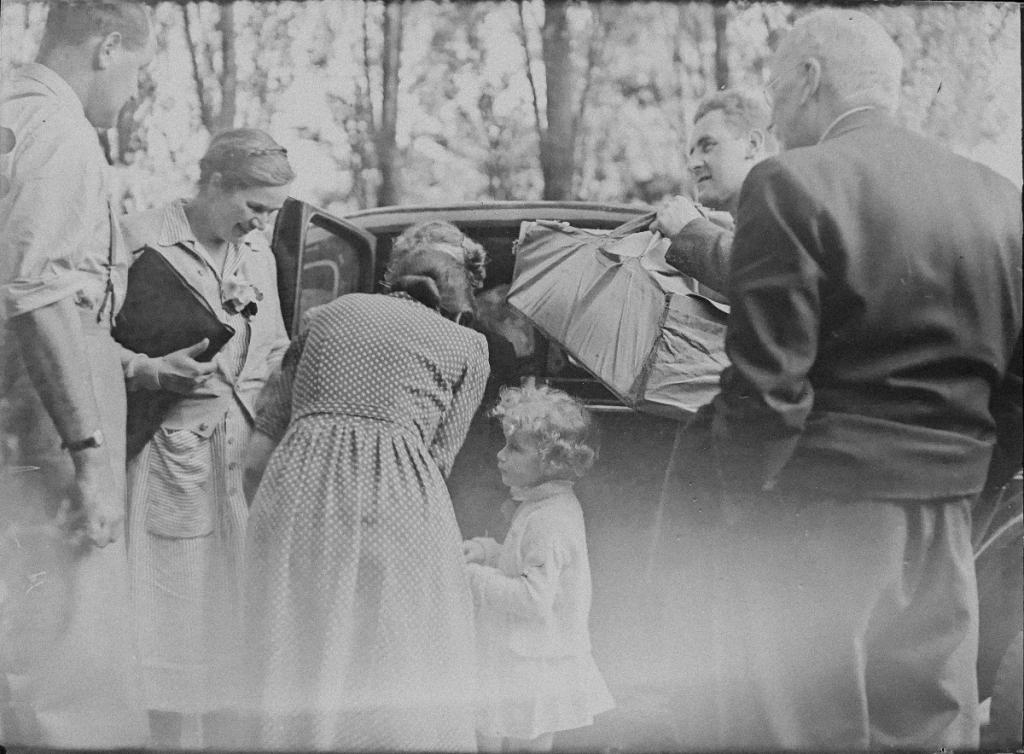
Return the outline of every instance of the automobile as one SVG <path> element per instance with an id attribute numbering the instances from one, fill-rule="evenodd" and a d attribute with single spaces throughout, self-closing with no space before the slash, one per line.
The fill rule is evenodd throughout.
<path id="1" fill-rule="evenodd" d="M 601 438 L 598 463 L 576 488 L 585 510 L 594 590 L 591 620 L 594 654 L 620 707 L 586 734 L 559 740 L 562 746 L 660 749 L 672 746 L 672 738 L 659 738 L 655 689 L 662 683 L 679 686 L 680 679 L 664 678 L 650 651 L 657 606 L 650 589 L 651 548 L 659 526 L 659 493 L 679 421 L 638 412 L 622 404 L 608 389 L 529 323 L 519 319 L 517 331 L 506 333 L 515 344 L 523 376 L 531 376 L 582 399 L 596 416 Z M 293 335 L 307 309 L 348 293 L 378 291 L 396 237 L 409 226 L 427 220 L 448 220 L 485 248 L 488 255 L 486 282 L 480 299 L 494 305 L 513 278 L 515 244 L 523 221 L 560 220 L 580 229 L 609 230 L 652 210 L 649 206 L 585 202 L 505 201 L 372 208 L 336 216 L 305 202 L 289 199 L 278 214 L 273 237 L 279 292 L 287 328 Z M 1021 579 L 1021 486 L 1019 474 L 995 501 L 982 501 L 975 536 L 982 609 L 980 667 L 983 699 L 996 687 L 1019 688 L 1020 669 L 1004 670 L 1021 627 L 1020 608 L 1024 595 Z M 503 534 L 500 506 L 507 495 L 496 470 L 496 456 L 503 438 L 484 408 L 478 413 L 448 480 L 457 519 L 464 537 Z M 707 546 L 699 523 L 678 542 L 692 579 L 693 624 L 706 617 L 704 604 L 716 588 L 700 557 Z M 702 716 L 711 702 L 699 687 L 690 687 L 687 698 L 678 702 L 697 720 L 682 732 L 695 748 L 715 745 Z M 702 646 L 689 646 L 688 627 L 680 626 L 676 650 L 695 667 L 714 665 Z"/>

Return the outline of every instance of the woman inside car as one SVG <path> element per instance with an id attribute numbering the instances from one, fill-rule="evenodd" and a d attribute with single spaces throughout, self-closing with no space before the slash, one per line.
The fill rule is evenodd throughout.
<path id="1" fill-rule="evenodd" d="M 288 345 L 278 299 L 274 259 L 263 231 L 284 201 L 295 176 L 283 148 L 264 132 L 239 128 L 215 135 L 201 161 L 197 196 L 125 218 L 124 233 L 136 265 L 144 254 L 157 254 L 173 268 L 183 284 L 165 295 L 197 295 L 221 323 L 235 332 L 211 359 L 209 338 L 159 358 L 123 350 L 122 361 L 131 407 L 162 399 L 166 408 L 128 467 L 128 548 L 145 705 L 149 711 L 152 744 L 168 748 L 180 746 L 185 715 L 201 716 L 205 745 L 224 745 L 239 672 L 241 620 L 241 580 L 247 507 L 242 488 L 242 461 L 252 428 L 255 398 Z M 159 317 L 161 304 L 154 300 L 152 317 Z"/>

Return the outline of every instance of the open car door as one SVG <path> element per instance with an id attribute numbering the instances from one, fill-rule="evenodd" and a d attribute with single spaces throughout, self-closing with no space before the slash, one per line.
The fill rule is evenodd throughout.
<path id="1" fill-rule="evenodd" d="M 281 208 L 274 229 L 272 246 L 276 261 L 278 289 L 285 325 L 290 336 L 295 333 L 305 311 L 314 306 L 327 303 L 346 293 L 373 291 L 376 240 L 373 235 L 353 224 L 338 218 L 305 202 L 289 197 Z"/>

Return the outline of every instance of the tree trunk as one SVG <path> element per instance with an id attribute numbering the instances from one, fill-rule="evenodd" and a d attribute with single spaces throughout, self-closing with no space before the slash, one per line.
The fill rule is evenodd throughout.
<path id="1" fill-rule="evenodd" d="M 399 75 L 402 31 L 402 5 L 400 0 L 386 0 L 383 27 L 382 72 L 382 102 L 380 126 L 376 134 L 377 155 L 381 181 L 378 193 L 378 206 L 397 204 L 400 197 L 400 169 L 396 135 Z"/>
<path id="2" fill-rule="evenodd" d="M 542 31 L 543 55 L 545 69 L 547 126 L 541 136 L 540 153 L 542 172 L 544 181 L 543 198 L 550 200 L 568 200 L 572 198 L 575 136 L 574 125 L 573 71 L 571 57 L 571 42 L 566 0 L 548 0 L 545 4 L 545 17 Z"/>
<path id="3" fill-rule="evenodd" d="M 197 38 L 192 32 L 189 10 L 190 3 L 186 3 L 181 6 L 184 25 L 184 32 L 189 53 L 192 73 L 200 112 L 200 121 L 209 133 L 215 130 L 214 118 L 206 91 L 202 73 L 199 68 L 199 46 L 202 42 L 201 38 Z M 201 35 L 201 25 L 198 33 Z"/>
<path id="4" fill-rule="evenodd" d="M 713 21 L 715 44 L 715 81 L 717 90 L 721 90 L 729 87 L 729 80 L 730 76 L 728 58 L 728 49 L 727 30 L 729 18 L 729 11 L 726 5 L 714 5 L 713 10 Z"/>
<path id="5" fill-rule="evenodd" d="M 221 90 L 221 108 L 217 118 L 217 125 L 219 129 L 230 129 L 235 126 L 237 101 L 237 65 L 235 39 L 234 2 L 228 2 L 220 5 L 220 17 L 217 28 L 221 38 L 222 59 Z"/>

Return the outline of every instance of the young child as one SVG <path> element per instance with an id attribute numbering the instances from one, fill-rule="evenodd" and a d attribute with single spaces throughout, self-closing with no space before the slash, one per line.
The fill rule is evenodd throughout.
<path id="1" fill-rule="evenodd" d="M 590 443 L 591 418 L 581 404 L 563 391 L 528 384 L 521 388 L 504 389 L 493 415 L 500 418 L 507 443 L 497 455 L 502 480 L 517 505 L 503 544 L 489 538 L 467 539 L 463 547 L 476 609 L 480 659 L 480 702 L 476 720 L 481 751 L 551 751 L 554 732 L 591 725 L 593 716 L 615 705 L 592 657 L 588 624 L 592 591 L 583 515 L 572 485 L 592 464 L 596 453 Z"/>

